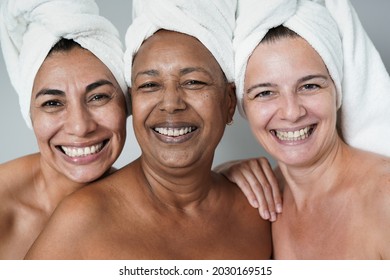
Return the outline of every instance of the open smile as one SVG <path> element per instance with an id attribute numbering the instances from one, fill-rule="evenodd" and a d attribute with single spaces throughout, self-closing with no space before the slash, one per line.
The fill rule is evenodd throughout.
<path id="1" fill-rule="evenodd" d="M 102 142 L 94 145 L 83 147 L 63 146 L 57 146 L 57 150 L 58 149 L 69 157 L 74 158 L 84 157 L 92 155 L 100 152 L 105 146 L 108 142 L 110 140 L 105 140 Z"/>
<path id="2" fill-rule="evenodd" d="M 173 128 L 161 127 L 157 127 L 153 128 L 153 130 L 162 135 L 172 137 L 178 137 L 183 136 L 197 130 L 197 127 L 193 126 L 189 126 L 187 127 Z"/>
<path id="3" fill-rule="evenodd" d="M 270 132 L 280 140 L 283 141 L 289 141 L 289 142 L 293 141 L 297 141 L 304 140 L 312 135 L 313 131 L 315 130 L 316 126 L 317 125 L 313 124 L 298 130 L 271 130 Z"/>

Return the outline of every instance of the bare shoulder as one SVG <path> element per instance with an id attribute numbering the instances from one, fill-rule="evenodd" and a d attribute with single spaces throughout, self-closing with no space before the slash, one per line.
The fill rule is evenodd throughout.
<path id="1" fill-rule="evenodd" d="M 34 170 L 39 164 L 39 154 L 34 154 L 23 157 L 4 163 L 0 164 L 0 193 L 8 192 L 11 190 L 16 190 L 23 186 L 28 185 L 31 183 Z"/>
<path id="2" fill-rule="evenodd" d="M 29 156 L 23 157 L 6 163 L 0 164 L 0 220 L 4 216 L 20 209 L 21 209 L 21 205 L 27 206 L 32 199 L 31 188 L 34 175 L 39 164 L 39 155 L 31 155 Z"/>
<path id="3" fill-rule="evenodd" d="M 115 222 L 117 216 L 123 206 L 123 191 L 120 183 L 122 176 L 118 176 L 119 170 L 113 174 L 91 184 L 73 193 L 61 201 L 60 205 L 56 209 L 47 225 L 35 242 L 26 256 L 26 259 L 88 259 L 92 256 L 99 256 L 95 251 L 105 240 L 111 229 L 118 225 Z"/>
<path id="4" fill-rule="evenodd" d="M 373 195 L 372 202 L 375 211 L 373 220 L 375 221 L 375 226 L 377 235 L 378 245 L 378 249 L 380 252 L 380 258 L 385 259 L 390 259 L 390 235 L 389 231 L 390 225 L 390 165 L 389 161 L 385 161 L 387 162 L 383 162 L 382 171 L 378 174 L 379 178 Z"/>
<path id="5" fill-rule="evenodd" d="M 374 200 L 377 208 L 378 208 L 378 212 L 387 215 L 388 225 L 390 225 L 390 206 L 389 208 L 390 202 L 390 158 L 378 156 L 374 162 L 373 161 L 372 167 L 369 172 L 367 172 L 366 176 L 372 178 L 372 196 L 371 198 L 373 202 Z"/>
<path id="6" fill-rule="evenodd" d="M 390 199 L 390 158 L 384 156 L 373 154 L 368 153 L 366 157 L 362 159 L 365 160 L 365 164 L 362 164 L 363 168 L 362 170 L 359 170 L 359 173 L 366 177 L 368 182 L 372 184 L 372 188 L 373 194 L 383 198 L 384 199 Z"/>
<path id="7" fill-rule="evenodd" d="M 43 215 L 37 205 L 37 197 L 32 187 L 34 175 L 39 171 L 39 154 L 22 157 L 2 164 L 0 164 L 0 259 L 19 259 L 23 257 L 34 239 L 39 233 L 41 229 L 42 219 Z M 26 230 L 28 227 L 28 235 Z"/>
<path id="8" fill-rule="evenodd" d="M 349 171 L 352 176 L 354 184 L 358 189 L 357 193 L 364 201 L 367 207 L 365 211 L 369 211 L 369 210 L 382 212 L 390 211 L 390 193 L 390 158 L 376 154 L 359 151 L 354 159 L 354 164 L 350 165 L 354 168 Z"/>
<path id="9" fill-rule="evenodd" d="M 233 196 L 233 200 L 228 202 L 223 207 L 225 212 L 232 211 L 229 215 L 229 223 L 235 224 L 235 228 L 239 229 L 238 232 L 230 231 L 232 235 L 236 234 L 236 236 L 244 240 L 249 244 L 257 248 L 260 248 L 260 255 L 256 256 L 259 258 L 266 259 L 271 257 L 272 252 L 271 229 L 271 225 L 269 221 L 263 219 L 259 216 L 258 209 L 252 207 L 242 192 L 237 185 L 227 180 L 222 175 L 222 178 L 225 189 L 231 189 Z M 248 248 L 248 252 L 252 249 Z"/>
<path id="10" fill-rule="evenodd" d="M 73 194 L 64 199 L 55 210 L 46 226 L 34 243 L 27 254 L 25 259 L 81 259 L 83 255 L 80 255 L 80 247 L 83 243 L 84 237 L 88 235 L 90 226 L 94 221 L 96 215 L 95 210 L 99 206 L 94 203 L 99 201 L 96 196 L 87 196 L 87 192 L 80 191 Z"/>
<path id="11" fill-rule="evenodd" d="M 364 211 L 369 218 L 367 225 L 368 230 L 377 242 L 376 246 L 379 253 L 379 257 L 385 259 L 390 259 L 390 236 L 389 232 L 390 224 L 390 158 L 373 154 L 369 154 L 366 158 L 366 162 L 364 165 L 366 170 L 360 170 L 365 182 L 365 190 L 361 190 L 364 195 L 365 207 Z"/>

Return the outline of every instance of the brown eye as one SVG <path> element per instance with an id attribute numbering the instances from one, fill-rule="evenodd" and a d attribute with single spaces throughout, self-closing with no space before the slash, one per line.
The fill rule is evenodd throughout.
<path id="1" fill-rule="evenodd" d="M 45 102 L 40 106 L 43 107 L 56 107 L 64 105 L 59 101 L 57 100 L 50 100 Z"/>
<path id="2" fill-rule="evenodd" d="M 204 88 L 207 84 L 207 83 L 202 81 L 196 80 L 188 80 L 183 83 L 182 86 L 183 87 L 187 89 L 197 90 L 200 89 Z"/>
<path id="3" fill-rule="evenodd" d="M 152 92 L 157 90 L 161 87 L 160 86 L 158 83 L 152 82 L 146 82 L 148 83 L 144 83 L 139 86 L 138 89 L 139 90 L 146 92 Z"/>
<path id="4" fill-rule="evenodd" d="M 88 103 L 94 106 L 101 106 L 107 104 L 112 98 L 113 97 L 109 94 L 103 93 L 97 93 L 99 94 L 94 94 L 88 99 Z"/>
<path id="5" fill-rule="evenodd" d="M 44 111 L 49 113 L 53 113 L 59 111 L 64 108 L 64 104 L 59 100 L 48 100 L 44 102 L 40 105 L 40 108 Z"/>
<path id="6" fill-rule="evenodd" d="M 302 87 L 304 90 L 311 90 L 319 88 L 319 86 L 315 84 L 307 84 Z"/>
<path id="7" fill-rule="evenodd" d="M 272 91 L 263 91 L 261 92 L 257 94 L 256 94 L 254 98 L 266 98 L 272 96 Z"/>

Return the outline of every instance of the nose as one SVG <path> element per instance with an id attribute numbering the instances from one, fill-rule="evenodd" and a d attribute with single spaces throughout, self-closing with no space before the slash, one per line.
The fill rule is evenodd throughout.
<path id="1" fill-rule="evenodd" d="M 97 124 L 88 108 L 85 107 L 80 104 L 71 108 L 67 108 L 67 113 L 65 117 L 66 118 L 65 123 L 65 132 L 69 134 L 74 136 L 83 137 L 87 135 L 95 130 L 97 126 Z"/>
<path id="2" fill-rule="evenodd" d="M 283 100 L 285 101 L 281 103 L 280 109 L 279 107 L 280 116 L 282 119 L 287 120 L 291 122 L 295 122 L 299 120 L 302 117 L 306 115 L 306 111 L 305 107 L 302 103 L 302 101 L 298 95 L 294 93 L 290 94 L 288 94 L 284 96 Z"/>
<path id="3" fill-rule="evenodd" d="M 184 100 L 183 99 L 185 93 L 182 88 L 178 85 L 174 83 L 170 83 L 172 84 L 167 85 L 165 89 L 162 94 L 162 98 L 159 104 L 159 108 L 161 111 L 165 111 L 169 113 L 174 113 L 177 111 L 183 110 L 186 108 L 186 104 Z"/>

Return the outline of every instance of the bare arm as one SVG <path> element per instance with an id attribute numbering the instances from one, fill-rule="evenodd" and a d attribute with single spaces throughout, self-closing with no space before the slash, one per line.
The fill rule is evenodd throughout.
<path id="1" fill-rule="evenodd" d="M 216 167 L 214 170 L 224 175 L 231 181 L 237 184 L 246 196 L 250 204 L 254 207 L 259 209 L 259 212 L 262 218 L 266 220 L 275 221 L 277 214 L 282 212 L 282 200 L 280 191 L 277 180 L 271 167 L 268 160 L 264 157 L 250 159 L 233 161 L 222 164 Z"/>
<path id="2" fill-rule="evenodd" d="M 91 228 L 86 221 L 88 216 L 88 210 L 85 204 L 81 201 L 65 199 L 57 208 L 50 219 L 48 223 L 29 250 L 24 259 L 42 259 L 46 260 L 55 259 L 82 259 L 83 241 L 90 233 L 83 230 Z"/>

